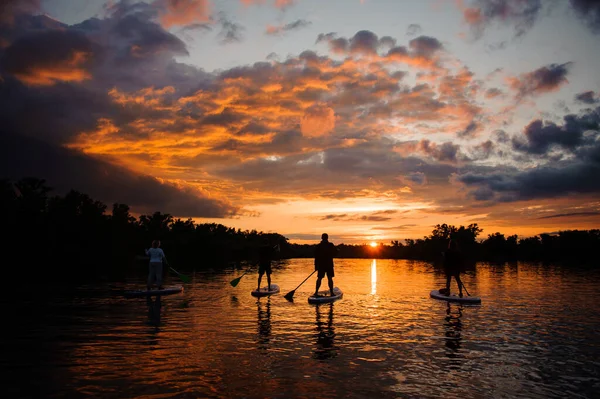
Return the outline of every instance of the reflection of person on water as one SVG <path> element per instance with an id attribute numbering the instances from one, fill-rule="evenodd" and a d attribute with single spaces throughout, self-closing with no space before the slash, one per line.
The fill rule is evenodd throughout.
<path id="1" fill-rule="evenodd" d="M 462 324 L 461 320 L 462 314 L 462 305 L 458 305 L 456 314 L 452 314 L 452 307 L 449 302 L 447 306 L 444 328 L 445 326 L 446 332 L 445 330 L 446 341 L 445 346 L 454 351 L 460 349 Z"/>
<path id="2" fill-rule="evenodd" d="M 450 285 L 452 277 L 455 278 L 458 285 L 459 291 L 459 295 L 462 299 L 463 296 L 462 291 L 462 282 L 460 278 L 460 274 L 462 262 L 461 255 L 457 247 L 456 241 L 450 240 L 448 245 L 448 249 L 444 253 L 444 269 L 446 276 L 446 288 L 445 295 L 450 296 Z"/>
<path id="3" fill-rule="evenodd" d="M 149 267 L 149 274 L 147 284 L 147 289 L 150 290 L 155 282 L 159 290 L 162 289 L 163 263 L 163 259 L 166 263 L 166 258 L 164 252 L 160 247 L 161 243 L 159 240 L 154 240 L 152 243 L 152 248 L 146 250 L 146 255 L 150 256 Z"/>
<path id="4" fill-rule="evenodd" d="M 149 323 L 154 326 L 159 326 L 161 318 L 161 309 L 162 305 L 161 301 L 161 297 L 159 294 L 153 302 L 152 297 L 148 296 L 146 300 L 146 303 L 148 307 L 148 313 Z"/>
<path id="5" fill-rule="evenodd" d="M 337 252 L 334 244 L 328 241 L 328 233 L 322 233 L 322 241 L 316 246 L 315 255 L 315 270 L 318 271 L 316 284 L 316 288 L 314 296 L 318 296 L 318 292 L 321 285 L 322 278 L 327 274 L 329 288 L 331 296 L 334 296 L 334 285 L 333 281 L 334 273 L 334 264 L 333 259 Z"/>
<path id="6" fill-rule="evenodd" d="M 262 349 L 266 349 L 268 344 L 270 340 L 271 332 L 271 321 L 270 304 L 270 300 L 268 297 L 266 303 L 264 310 L 263 307 L 263 303 L 259 300 L 257 301 L 258 311 L 258 343 L 260 344 Z"/>
<path id="7" fill-rule="evenodd" d="M 337 356 L 337 349 L 334 344 L 335 332 L 333 324 L 333 311 L 334 303 L 329 304 L 324 304 L 316 305 L 316 324 L 317 336 L 316 347 L 314 355 L 315 358 L 323 360 Z M 327 318 L 327 322 L 321 321 L 322 317 L 321 308 L 327 306 L 329 309 Z"/>
<path id="8" fill-rule="evenodd" d="M 271 288 L 271 272 L 272 274 L 271 263 L 274 252 L 278 247 L 277 245 L 272 247 L 269 242 L 268 238 L 265 238 L 263 244 L 259 249 L 259 257 L 258 286 L 257 291 L 260 291 L 262 276 L 266 273 L 267 277 L 268 289 L 270 292 Z"/>

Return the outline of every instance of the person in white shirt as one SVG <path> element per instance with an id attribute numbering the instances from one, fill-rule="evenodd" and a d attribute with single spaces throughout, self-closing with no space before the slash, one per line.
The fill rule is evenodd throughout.
<path id="1" fill-rule="evenodd" d="M 155 282 L 159 290 L 162 289 L 163 261 L 163 259 L 166 263 L 166 258 L 164 253 L 160 246 L 161 244 L 159 240 L 154 240 L 152 243 L 152 248 L 146 250 L 146 255 L 150 256 L 149 267 L 149 274 L 147 284 L 147 290 L 149 291 Z"/>

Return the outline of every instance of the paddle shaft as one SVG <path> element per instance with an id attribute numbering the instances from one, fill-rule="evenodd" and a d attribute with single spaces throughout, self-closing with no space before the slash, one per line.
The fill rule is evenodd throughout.
<path id="1" fill-rule="evenodd" d="M 317 270 L 315 270 L 305 279 L 293 290 L 289 292 L 289 293 L 285 295 L 286 299 L 288 297 L 292 297 L 297 289 L 309 279 Z"/>
<path id="2" fill-rule="evenodd" d="M 180 279 L 185 282 L 189 282 L 191 281 L 189 277 L 179 272 L 170 266 L 170 264 L 165 260 L 167 265 L 171 271 L 172 271 L 177 274 Z"/>
<path id="3" fill-rule="evenodd" d="M 470 296 L 470 295 L 465 285 L 464 286 L 464 282 L 463 284 L 461 279 L 461 284 L 463 289 L 464 289 L 468 296 Z"/>

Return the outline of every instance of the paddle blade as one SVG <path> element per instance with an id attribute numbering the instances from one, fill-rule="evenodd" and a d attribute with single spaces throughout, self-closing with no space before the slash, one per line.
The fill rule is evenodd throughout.
<path id="1" fill-rule="evenodd" d="M 293 291 L 291 291 L 284 296 L 285 299 L 289 301 L 293 301 L 293 298 L 295 291 L 294 289 Z"/>
<path id="2" fill-rule="evenodd" d="M 236 287 L 239 283 L 242 277 L 241 275 L 240 277 L 239 277 L 235 279 L 230 282 L 231 286 Z"/>
<path id="3" fill-rule="evenodd" d="M 178 277 L 185 283 L 191 283 L 191 278 L 185 275 L 181 274 L 179 274 Z"/>

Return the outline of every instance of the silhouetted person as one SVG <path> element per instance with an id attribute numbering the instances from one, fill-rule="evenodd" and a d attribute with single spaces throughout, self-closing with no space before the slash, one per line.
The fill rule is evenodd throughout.
<path id="1" fill-rule="evenodd" d="M 259 249 L 259 265 L 258 286 L 257 290 L 260 291 L 260 287 L 263 274 L 267 274 L 268 290 L 272 289 L 271 288 L 271 273 L 272 275 L 271 263 L 273 256 L 273 254 L 277 246 L 272 247 L 269 242 L 268 238 L 264 238 L 263 245 Z"/>
<path id="2" fill-rule="evenodd" d="M 147 288 L 149 291 L 155 282 L 158 288 L 158 289 L 162 289 L 163 261 L 167 261 L 165 255 L 163 251 L 160 247 L 161 244 L 159 240 L 154 240 L 152 243 L 152 248 L 146 250 L 146 255 L 150 256 L 149 267 L 149 274 L 147 284 Z"/>
<path id="3" fill-rule="evenodd" d="M 316 288 L 314 296 L 318 296 L 318 292 L 321 285 L 322 278 L 327 274 L 328 282 L 330 293 L 333 297 L 334 293 L 333 289 L 334 287 L 333 281 L 334 273 L 334 265 L 333 258 L 337 252 L 334 244 L 328 241 L 328 233 L 322 233 L 322 241 L 316 246 L 315 255 L 315 268 L 318 272 L 317 277 Z"/>
<path id="4" fill-rule="evenodd" d="M 457 247 L 456 241 L 450 240 L 448 245 L 448 249 L 444 253 L 444 269 L 446 276 L 446 295 L 449 296 L 450 294 L 450 285 L 452 277 L 455 278 L 459 288 L 459 296 L 463 298 L 462 289 L 462 282 L 460 278 L 460 274 L 462 262 L 462 257 Z"/>

